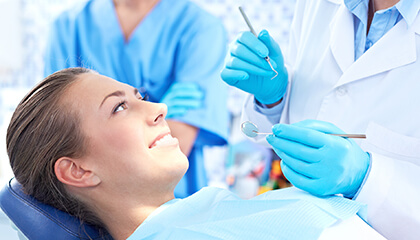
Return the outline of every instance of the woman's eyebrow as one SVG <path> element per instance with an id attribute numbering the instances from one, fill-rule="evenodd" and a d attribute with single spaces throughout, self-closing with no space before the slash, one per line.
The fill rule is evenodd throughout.
<path id="1" fill-rule="evenodd" d="M 116 91 L 111 93 L 104 97 L 104 98 L 99 107 L 100 108 L 101 108 L 106 99 L 112 96 L 118 96 L 116 97 L 125 96 L 125 92 L 120 90 L 118 91 Z"/>

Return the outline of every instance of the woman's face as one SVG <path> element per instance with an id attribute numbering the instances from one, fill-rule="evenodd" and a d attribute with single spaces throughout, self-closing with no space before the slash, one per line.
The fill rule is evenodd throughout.
<path id="1" fill-rule="evenodd" d="M 87 73 L 79 76 L 80 80 L 76 81 L 68 90 L 63 99 L 79 112 L 83 131 L 87 139 L 88 146 L 87 154 L 83 158 L 83 163 L 95 172 L 101 180 L 101 184 L 110 188 L 114 191 L 119 191 L 125 193 L 134 193 L 137 188 L 144 194 L 152 194 L 156 189 L 165 190 L 164 188 L 173 189 L 188 168 L 188 160 L 179 147 L 178 140 L 170 135 L 170 130 L 165 120 L 167 109 L 166 105 L 144 101 L 135 88 L 98 74 Z"/>

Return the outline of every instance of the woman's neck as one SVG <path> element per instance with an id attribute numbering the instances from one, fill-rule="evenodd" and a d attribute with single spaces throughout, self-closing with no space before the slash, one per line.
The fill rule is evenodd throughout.
<path id="1" fill-rule="evenodd" d="M 393 6 L 401 0 L 371 0 L 374 4 L 374 12 L 381 10 L 386 9 Z"/>
<path id="2" fill-rule="evenodd" d="M 91 206 L 98 217 L 99 217 L 115 240 L 127 239 L 150 214 L 163 204 L 175 198 L 174 197 L 173 192 L 162 196 L 150 196 L 150 193 L 147 197 L 143 196 L 139 197 L 125 195 L 121 194 L 121 198 L 110 200 L 110 198 L 103 196 L 94 196 L 89 200 L 94 202 L 94 206 Z"/>
<path id="3" fill-rule="evenodd" d="M 375 12 L 381 10 L 386 9 L 393 6 L 401 0 L 370 0 L 369 3 L 368 19 L 367 30 L 367 35 L 369 32 L 370 26 L 372 22 L 374 15 Z"/>
<path id="4" fill-rule="evenodd" d="M 116 206 L 110 209 L 103 209 L 106 210 L 98 214 L 102 220 L 106 227 L 108 231 L 115 240 L 123 240 L 127 239 L 150 214 L 160 206 L 139 206 L 136 208 L 130 208 L 123 205 L 121 206 Z"/>
<path id="5" fill-rule="evenodd" d="M 155 0 L 113 0 L 115 6 L 124 7 L 126 7 L 133 10 L 138 9 L 143 7 L 141 6 L 149 5 L 157 1 Z"/>
<path id="6" fill-rule="evenodd" d="M 131 35 L 136 28 L 144 18 L 153 8 L 160 0 L 113 0 L 115 9 L 125 40 L 128 41 Z"/>

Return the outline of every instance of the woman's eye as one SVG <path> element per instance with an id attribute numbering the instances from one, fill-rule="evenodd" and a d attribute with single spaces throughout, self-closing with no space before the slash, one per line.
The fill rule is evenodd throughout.
<path id="1" fill-rule="evenodd" d="M 141 100 L 146 101 L 150 100 L 149 99 L 149 95 L 146 93 L 145 92 L 143 97 L 141 97 Z"/>
<path id="2" fill-rule="evenodd" d="M 116 113 L 123 110 L 127 109 L 127 106 L 125 101 L 124 101 L 122 102 L 121 102 L 114 108 L 113 113 Z"/>
<path id="3" fill-rule="evenodd" d="M 136 96 L 139 100 L 146 101 L 148 100 L 148 95 L 146 94 L 143 96 L 139 94 Z"/>

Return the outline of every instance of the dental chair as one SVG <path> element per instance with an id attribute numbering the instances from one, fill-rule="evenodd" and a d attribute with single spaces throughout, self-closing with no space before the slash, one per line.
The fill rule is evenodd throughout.
<path id="1" fill-rule="evenodd" d="M 44 240 L 48 239 L 65 240 L 75 240 L 86 239 L 97 240 L 101 239 L 106 240 L 112 240 L 112 237 L 108 234 L 101 236 L 99 229 L 87 224 L 81 224 L 77 218 L 46 204 L 41 203 L 32 197 L 22 192 L 22 187 L 16 179 L 12 178 L 0 192 L 0 206 L 4 212 L 18 229 L 24 235 L 31 240 Z"/>

